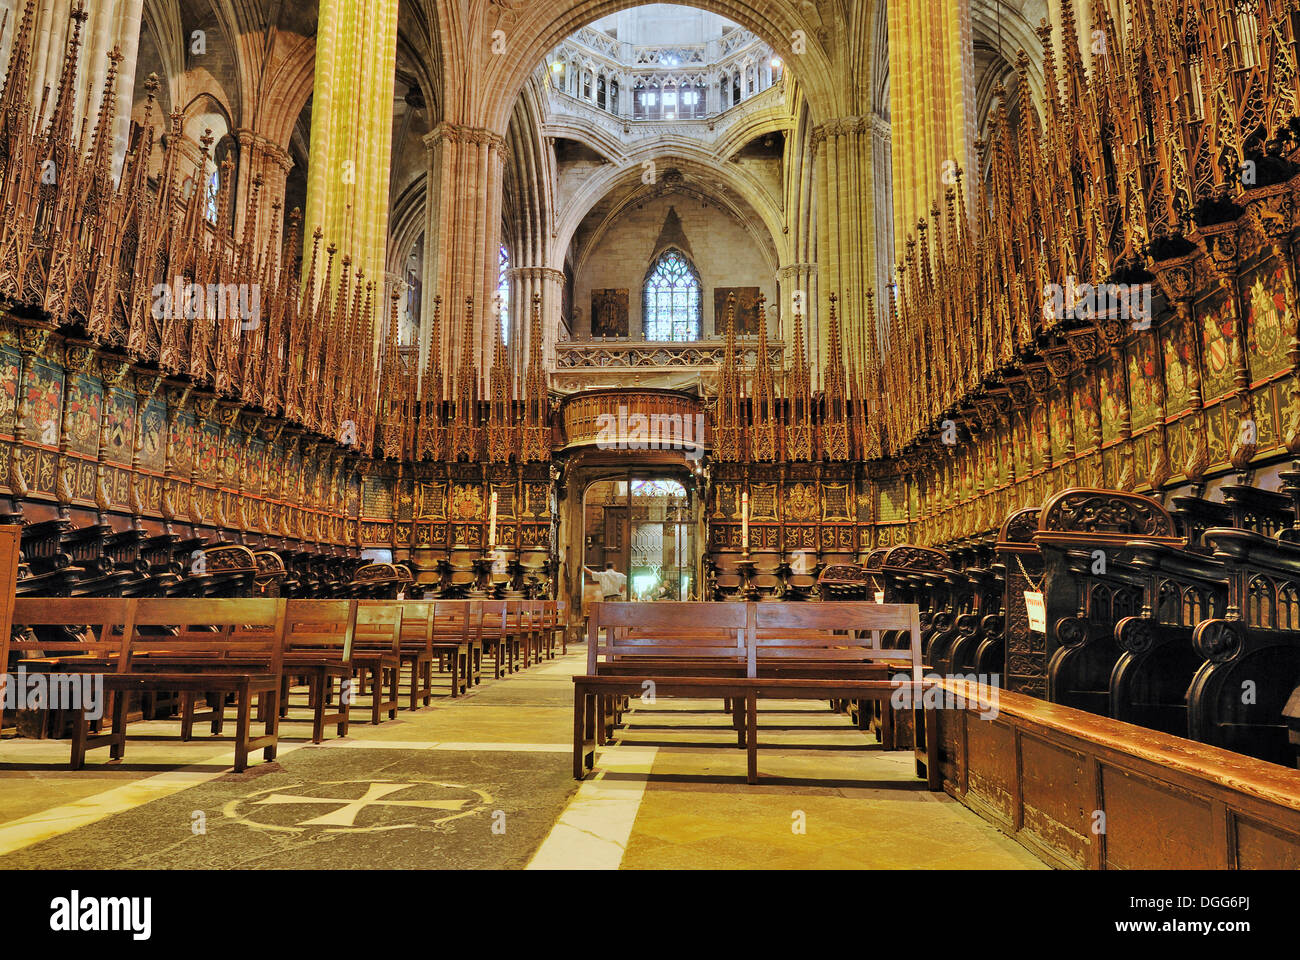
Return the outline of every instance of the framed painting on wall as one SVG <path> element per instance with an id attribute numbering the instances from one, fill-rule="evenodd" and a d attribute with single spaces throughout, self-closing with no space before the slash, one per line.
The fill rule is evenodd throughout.
<path id="1" fill-rule="evenodd" d="M 727 325 L 727 307 L 728 297 L 734 293 L 736 298 L 735 313 L 735 331 L 738 336 L 758 336 L 758 301 L 761 291 L 759 287 L 741 287 L 735 288 L 719 287 L 714 290 L 715 298 L 714 326 L 716 336 L 725 336 Z"/>
<path id="2" fill-rule="evenodd" d="M 629 333 L 629 316 L 628 312 L 629 294 L 628 289 L 593 289 L 591 296 L 591 333 L 593 337 L 627 337 Z"/>

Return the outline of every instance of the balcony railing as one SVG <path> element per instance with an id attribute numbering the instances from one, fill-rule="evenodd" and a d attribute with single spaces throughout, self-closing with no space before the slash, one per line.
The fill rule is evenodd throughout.
<path id="1" fill-rule="evenodd" d="M 552 109 L 558 114 L 581 117 L 599 124 L 614 132 L 622 131 L 626 125 L 635 133 L 642 124 L 658 131 L 659 125 L 666 122 L 677 124 L 684 130 L 691 130 L 690 135 L 708 139 L 717 139 L 733 121 L 741 120 L 761 110 L 775 109 L 783 103 L 786 91 L 783 75 L 776 83 L 735 103 L 718 109 L 719 96 L 716 87 L 700 91 L 702 96 L 706 96 L 704 114 L 697 117 L 678 117 L 670 121 L 660 117 L 636 117 L 633 112 L 616 112 L 600 107 L 593 101 L 550 85 Z M 624 109 L 624 93 L 620 90 L 620 110 Z M 625 95 L 632 97 L 636 92 L 630 89 Z M 631 100 L 626 105 L 631 109 Z"/>
<path id="2" fill-rule="evenodd" d="M 725 362 L 725 342 L 721 340 L 705 340 L 685 342 L 664 342 L 616 339 L 598 339 L 583 341 L 567 341 L 556 344 L 556 366 L 559 371 L 585 369 L 633 369 L 695 367 L 720 367 Z M 737 360 L 742 366 L 753 367 L 757 362 L 758 343 L 756 338 L 739 338 L 737 342 Z M 779 372 L 783 367 L 784 349 L 782 344 L 768 344 L 768 356 L 772 369 Z"/>

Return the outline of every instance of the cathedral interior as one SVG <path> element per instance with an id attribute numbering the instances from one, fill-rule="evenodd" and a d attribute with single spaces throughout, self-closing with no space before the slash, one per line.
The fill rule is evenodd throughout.
<path id="1" fill-rule="evenodd" d="M 1300 2 L 1293 0 L 470 0 L 0 0 L 0 562 L 6 690 L 0 742 L 0 867 L 681 867 L 1300 868 Z M 672 610 L 700 610 L 696 640 L 734 614 L 751 640 L 748 686 L 692 699 L 707 735 L 637 704 L 599 657 L 620 638 L 656 652 Z M 859 662 L 821 703 L 794 695 L 832 674 L 762 666 L 764 645 L 799 614 L 838 637 L 867 633 L 966 704 L 898 713 Z M 280 611 L 284 662 L 250 722 L 250 687 L 149 682 L 150 642 L 256 636 L 260 602 Z M 746 702 L 778 812 L 797 794 L 832 832 L 765 839 L 743 773 Z M 345 603 L 342 672 L 296 675 L 288 628 L 328 601 Z M 22 699 L 39 670 L 108 678 L 113 722 Z M 204 638 L 150 603 L 252 603 Z M 247 727 L 279 711 L 283 728 L 262 780 L 243 782 Z M 412 794 L 457 781 L 468 799 L 387 801 L 374 756 L 398 764 Z M 488 852 L 466 833 L 495 803 L 531 821 Z M 419 842 L 385 847 L 384 817 L 420 817 L 439 802 L 472 814 L 406 828 Z M 165 842 L 161 819 L 207 809 L 207 844 Z M 368 704 L 328 737 L 334 674 Z M 596 740 L 596 777 L 574 784 L 562 757 Z M 863 631 L 817 613 L 819 603 L 870 606 Z M 409 617 L 426 616 L 425 649 L 406 658 Z M 393 660 L 370 644 L 397 608 Z M 644 789 L 590 813 L 621 776 Z M 345 811 L 303 820 L 293 793 Z M 186 788 L 155 774 L 212 767 Z M 214 736 L 192 736 L 205 694 Z M 820 778 L 861 784 L 814 796 Z"/>

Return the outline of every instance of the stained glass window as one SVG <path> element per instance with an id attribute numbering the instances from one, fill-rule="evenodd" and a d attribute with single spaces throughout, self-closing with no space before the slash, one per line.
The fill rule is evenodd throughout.
<path id="1" fill-rule="evenodd" d="M 699 277 L 689 260 L 676 250 L 667 250 L 660 256 L 647 276 L 644 293 L 644 322 L 646 339 L 652 341 L 693 341 L 699 339 L 701 320 L 701 285 Z"/>
<path id="2" fill-rule="evenodd" d="M 506 248 L 503 244 L 499 251 L 499 278 L 497 295 L 503 343 L 508 345 L 510 334 L 509 312 L 510 304 L 510 288 L 509 281 L 510 259 Z"/>
<path id="3" fill-rule="evenodd" d="M 685 487 L 678 481 L 662 479 L 660 480 L 631 480 L 631 496 L 636 497 L 671 497 L 684 499 L 686 495 Z"/>
<path id="4" fill-rule="evenodd" d="M 219 217 L 218 204 L 220 190 L 220 175 L 218 169 L 213 169 L 208 178 L 205 199 L 205 218 L 210 225 L 217 226 Z"/>

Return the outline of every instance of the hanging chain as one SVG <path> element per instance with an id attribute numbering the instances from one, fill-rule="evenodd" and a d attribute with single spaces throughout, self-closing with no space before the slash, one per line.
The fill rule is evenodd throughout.
<path id="1" fill-rule="evenodd" d="M 1034 592 L 1042 594 L 1042 585 L 1045 578 L 1045 572 L 1041 575 L 1037 584 L 1034 583 L 1033 579 L 1028 573 L 1019 554 L 1015 554 L 1016 561 L 1022 575 Z"/>

